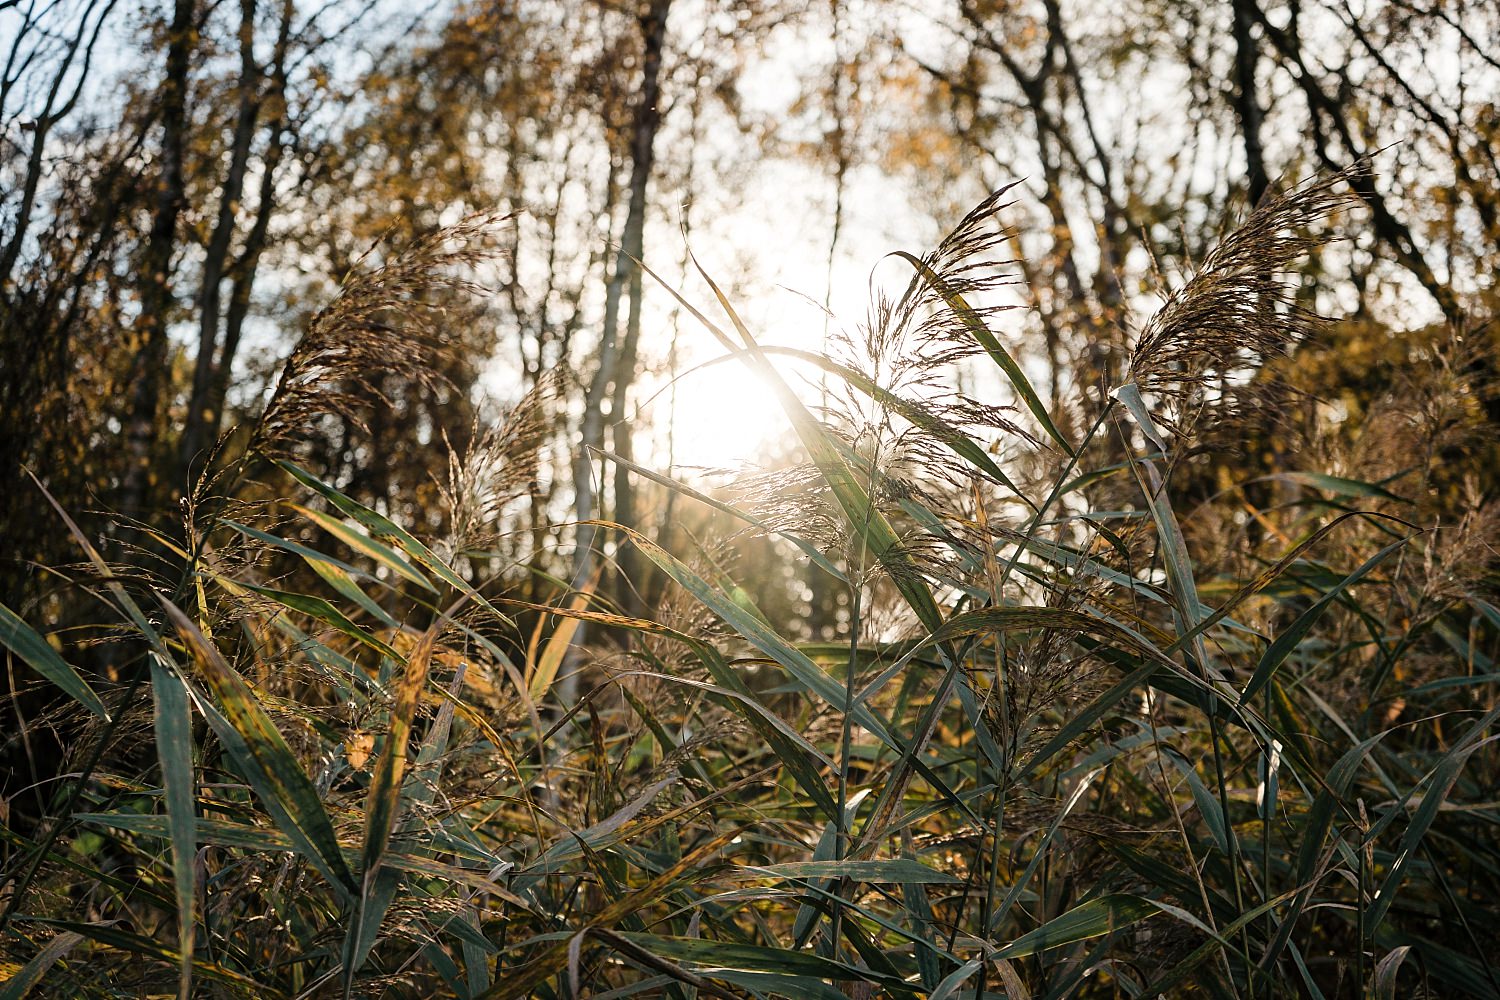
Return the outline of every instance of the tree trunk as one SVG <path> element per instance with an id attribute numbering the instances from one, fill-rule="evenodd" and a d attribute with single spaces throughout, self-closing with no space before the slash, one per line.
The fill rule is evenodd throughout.
<path id="1" fill-rule="evenodd" d="M 1259 52 L 1251 33 L 1254 16 L 1250 3 L 1245 0 L 1235 0 L 1233 7 L 1233 35 L 1235 42 L 1235 77 L 1234 106 L 1240 125 L 1246 156 L 1246 173 L 1250 206 L 1258 204 L 1270 183 L 1265 166 L 1261 136 L 1263 114 L 1257 99 L 1256 70 L 1259 60 Z"/>
<path id="2" fill-rule="evenodd" d="M 634 113 L 630 148 L 631 170 L 626 218 L 621 243 L 607 287 L 599 363 L 586 395 L 579 449 L 574 465 L 576 508 L 580 522 L 596 516 L 597 499 L 593 491 L 594 449 L 602 447 L 605 424 L 604 402 L 609 399 L 611 417 L 623 420 L 634 369 L 640 329 L 641 275 L 636 263 L 642 254 L 647 191 L 654 162 L 654 143 L 660 124 L 660 71 L 667 15 L 672 0 L 648 0 L 637 19 L 643 45 L 642 80 Z M 573 576 L 573 589 L 580 589 L 593 577 L 596 561 L 597 532 L 591 525 L 578 525 Z M 573 649 L 558 685 L 559 698 L 565 706 L 577 699 L 576 652 L 582 648 L 587 628 L 580 626 L 575 634 Z M 623 340 L 618 333 L 621 294 L 628 288 L 632 299 Z"/>
<path id="3" fill-rule="evenodd" d="M 212 443 L 209 439 L 210 428 L 217 425 L 210 403 L 219 337 L 222 290 L 242 195 L 252 139 L 260 109 L 260 71 L 254 56 L 256 0 L 240 0 L 241 19 L 239 37 L 241 64 L 238 105 L 227 171 L 223 181 L 214 229 L 205 253 L 199 304 L 199 336 L 192 383 L 180 448 L 179 466 L 185 482 L 190 482 L 201 451 Z"/>
<path id="4" fill-rule="evenodd" d="M 156 420 L 168 356 L 168 316 L 174 304 L 170 273 L 176 245 L 177 225 L 185 199 L 183 165 L 187 125 L 186 102 L 189 69 L 194 39 L 196 3 L 192 0 L 176 0 L 169 32 L 165 76 L 161 90 L 162 166 L 156 184 L 156 203 L 141 270 L 141 313 L 137 327 L 139 346 L 132 373 L 127 441 L 130 462 L 122 485 L 121 505 L 127 514 L 145 517 L 154 493 L 151 475 L 156 433 Z"/>

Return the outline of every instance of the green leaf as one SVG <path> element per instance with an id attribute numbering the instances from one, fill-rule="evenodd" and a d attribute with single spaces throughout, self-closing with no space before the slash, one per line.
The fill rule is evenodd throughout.
<path id="1" fill-rule="evenodd" d="M 359 606 L 378 621 L 390 628 L 399 628 L 400 623 L 389 614 L 358 585 L 351 574 L 339 566 L 331 562 L 308 557 L 303 557 L 308 566 L 341 595 Z"/>
<path id="2" fill-rule="evenodd" d="M 445 618 L 440 618 L 422 636 L 406 661 L 405 669 L 397 684 L 384 749 L 374 771 L 366 801 L 366 825 L 362 861 L 363 874 L 361 895 L 349 937 L 352 944 L 345 966 L 346 988 L 374 945 L 378 929 L 394 895 L 394 881 L 388 877 L 382 880 L 382 865 L 401 803 L 401 780 L 404 773 L 411 730 L 422 693 L 426 688 L 431 658 L 438 634 Z"/>
<path id="3" fill-rule="evenodd" d="M 1264 687 L 1278 667 L 1284 662 L 1337 598 L 1347 589 L 1361 579 L 1414 536 L 1408 536 L 1386 546 L 1332 588 L 1280 633 L 1263 654 L 1241 696 L 1242 700 L 1248 701 Z"/>
<path id="4" fill-rule="evenodd" d="M 1366 916 L 1366 926 L 1372 931 L 1379 926 L 1404 880 L 1411 860 L 1437 816 L 1472 753 L 1481 747 L 1500 739 L 1499 734 L 1481 740 L 1456 746 L 1446 754 L 1433 772 L 1430 782 L 1417 807 L 1413 812 L 1397 849 L 1394 859 L 1374 897 Z M 1486 714 L 1490 718 L 1470 730 L 1471 735 L 1482 732 L 1500 711 L 1499 707 Z M 1404 800 L 1399 807 L 1406 808 Z"/>
<path id="5" fill-rule="evenodd" d="M 0 1000 L 22 1000 L 41 980 L 53 965 L 84 940 L 84 936 L 75 932 L 65 931 L 56 935 L 12 977 L 3 983 L 4 989 L 0 991 Z"/>
<path id="6" fill-rule="evenodd" d="M 776 528 L 763 520 L 735 506 L 712 497 L 674 479 L 648 469 L 613 453 L 600 450 L 598 454 L 603 458 L 655 483 L 747 523 L 768 534 L 785 538 L 790 541 L 818 567 L 838 581 L 847 584 L 847 577 L 819 549 L 804 539 L 790 532 Z"/>
<path id="7" fill-rule="evenodd" d="M 336 834 L 315 787 L 247 684 L 181 610 L 165 598 L 160 600 L 223 710 L 223 720 L 240 742 L 252 772 L 245 777 L 258 779 L 258 792 L 279 807 L 280 818 L 292 827 L 283 831 L 295 836 L 312 852 L 309 856 L 341 891 L 356 895 L 358 885 L 344 860 Z"/>
<path id="8" fill-rule="evenodd" d="M 335 566 L 352 575 L 360 573 L 355 567 L 328 555 L 294 541 L 288 540 L 226 518 L 219 523 L 236 530 L 248 537 L 299 556 L 310 563 L 318 563 Z"/>
<path id="9" fill-rule="evenodd" d="M 830 675 L 753 613 L 711 584 L 665 550 L 632 530 L 630 536 L 633 544 L 665 573 L 728 623 L 755 647 L 785 668 L 794 679 L 835 707 L 842 707 L 846 696 L 845 685 Z M 877 718 L 866 706 L 855 706 L 851 712 L 861 724 L 898 751 L 902 747 L 890 733 L 885 723 Z"/>
<path id="10" fill-rule="evenodd" d="M 0 642 L 25 661 L 35 670 L 94 713 L 107 721 L 109 716 L 104 704 L 93 690 L 72 667 L 63 660 L 44 638 L 4 605 L 0 603 Z"/>
<path id="11" fill-rule="evenodd" d="M 946 1000 L 955 994 L 957 990 L 985 964 L 984 959 L 972 959 L 961 966 L 942 980 L 930 994 L 928 1000 Z"/>
<path id="12" fill-rule="evenodd" d="M 799 951 L 699 938 L 670 937 L 634 932 L 622 932 L 621 936 L 654 954 L 683 961 L 746 971 L 777 973 L 845 981 L 850 980 L 880 983 L 906 994 L 910 994 L 910 987 L 900 980 L 871 970 L 824 958 L 806 951 Z"/>
<path id="13" fill-rule="evenodd" d="M 352 528 L 342 521 L 325 513 L 297 504 L 289 504 L 289 506 L 350 547 L 402 577 L 434 593 L 437 588 L 407 560 L 388 546 Z"/>
<path id="14" fill-rule="evenodd" d="M 1004 486 L 1029 505 L 1034 506 L 988 454 L 969 436 L 949 424 L 920 403 L 898 396 L 855 369 L 814 353 L 786 347 L 764 347 L 764 353 L 798 358 L 838 376 L 879 404 L 926 431 L 950 450 L 997 483 Z"/>
<path id="15" fill-rule="evenodd" d="M 1168 450 L 1164 439 L 1151 416 L 1138 387 L 1135 383 L 1128 383 L 1118 387 L 1111 392 L 1112 396 L 1120 401 L 1127 409 L 1150 443 L 1154 445 L 1164 456 Z"/>
<path id="16" fill-rule="evenodd" d="M 1274 481 L 1283 481 L 1323 490 L 1341 496 L 1381 498 L 1404 504 L 1411 504 L 1410 500 L 1393 493 L 1376 484 L 1309 471 L 1290 471 L 1256 478 L 1249 482 Z"/>
<path id="17" fill-rule="evenodd" d="M 1223 811 L 1221 803 L 1208 789 L 1199 776 L 1193 764 L 1175 747 L 1167 746 L 1165 750 L 1166 755 L 1183 774 L 1188 784 L 1193 799 L 1219 850 L 1226 856 L 1232 856 L 1234 832 Z"/>
<path id="18" fill-rule="evenodd" d="M 422 542 L 388 518 L 349 498 L 288 461 L 277 459 L 276 464 L 324 497 L 345 515 L 360 523 L 370 534 L 369 541 L 375 544 L 388 539 L 410 558 L 508 625 L 515 625 L 511 621 L 457 574 Z M 436 591 L 429 582 L 426 589 Z M 306 508 L 298 508 L 309 513 Z"/>
<path id="19" fill-rule="evenodd" d="M 957 290 L 953 288 L 927 264 L 917 257 L 905 251 L 896 251 L 893 255 L 907 261 L 922 279 L 938 293 L 960 318 L 975 339 L 1002 370 L 1018 394 L 1049 436 L 1070 456 L 1076 454 L 1053 421 L 1045 406 L 1019 365 L 987 327 L 978 313 Z"/>
<path id="20" fill-rule="evenodd" d="M 1111 933 L 1161 912 L 1150 900 L 1131 894 L 1111 894 L 1084 903 L 1016 939 L 995 953 L 994 957 L 1007 959 L 1027 956 L 1055 947 Z"/>
<path id="21" fill-rule="evenodd" d="M 246 584 L 238 585 L 272 600 L 291 610 L 307 615 L 320 621 L 362 644 L 397 662 L 402 660 L 401 655 L 388 645 L 361 628 L 345 616 L 325 599 L 309 595 Z"/>
<path id="22" fill-rule="evenodd" d="M 856 882 L 902 884 L 960 884 L 961 880 L 949 874 L 924 865 L 913 859 L 871 861 L 841 860 L 796 862 L 758 866 L 740 866 L 740 870 L 750 875 L 798 879 L 815 878 L 845 878 Z"/>
<path id="23" fill-rule="evenodd" d="M 1298 834 L 1299 847 L 1295 872 L 1296 881 L 1301 887 L 1283 916 L 1260 964 L 1261 969 L 1269 970 L 1289 943 L 1298 919 L 1312 897 L 1316 886 L 1320 856 L 1334 820 L 1334 814 L 1368 753 L 1388 734 L 1389 730 L 1369 738 L 1346 751 L 1329 770 Z"/>
<path id="24" fill-rule="evenodd" d="M 1412 949 L 1412 945 L 1403 945 L 1397 947 L 1381 958 L 1377 964 L 1375 970 L 1373 995 L 1376 1000 L 1396 1000 L 1397 994 L 1396 990 L 1400 967 Z"/>
<path id="25" fill-rule="evenodd" d="M 178 920 L 178 951 L 181 956 L 179 975 L 179 998 L 185 1000 L 191 996 L 192 957 L 194 953 L 197 843 L 196 793 L 192 757 L 193 742 L 189 700 L 183 680 L 154 654 L 151 661 L 155 737 L 163 778 L 165 805 L 171 832 L 169 843 L 173 868 Z"/>
<path id="26" fill-rule="evenodd" d="M 66 932 L 76 933 L 105 946 L 153 960 L 175 965 L 182 961 L 182 956 L 150 939 L 133 933 L 102 925 L 70 921 L 32 918 L 37 922 L 56 927 Z M 203 977 L 248 991 L 249 996 L 279 999 L 283 994 L 271 987 L 236 971 L 208 961 L 191 959 L 193 967 Z"/>

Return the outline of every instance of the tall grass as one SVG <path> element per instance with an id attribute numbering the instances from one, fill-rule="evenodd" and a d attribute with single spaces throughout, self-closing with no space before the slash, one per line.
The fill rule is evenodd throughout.
<path id="1" fill-rule="evenodd" d="M 1315 330 L 1291 297 L 1287 274 L 1347 202 L 1336 176 L 1264 203 L 1142 327 L 1120 371 L 1094 371 L 1061 413 L 1043 404 L 989 294 L 1011 276 L 991 198 L 930 255 L 905 255 L 914 277 L 826 358 L 762 346 L 706 274 L 713 306 L 681 303 L 780 398 L 807 461 L 714 499 L 629 463 L 632 472 L 776 543 L 847 598 L 840 642 L 805 642 L 755 606 L 755 588 L 710 548 L 677 551 L 616 525 L 669 586 L 650 620 L 618 616 L 592 586 L 539 605 L 513 598 L 521 567 L 496 566 L 485 540 L 545 436 L 541 396 L 459 458 L 445 490 L 455 537 L 427 542 L 297 464 L 296 428 L 350 399 L 343 389 L 461 257 L 434 243 L 353 285 L 311 332 L 243 460 L 225 460 L 192 505 L 187 540 L 156 539 L 171 568 L 109 566 L 79 533 L 85 564 L 67 578 L 98 601 L 98 627 L 48 635 L 32 616 L 0 611 L 0 640 L 89 719 L 45 824 L 4 832 L 3 995 L 691 997 L 1497 996 L 1497 877 L 1496 608 L 1482 596 L 1493 579 L 1493 516 L 1479 503 L 1460 524 L 1437 523 L 1429 498 L 1401 490 L 1431 472 L 1363 479 L 1358 469 L 1282 468 L 1236 477 L 1213 443 L 1264 435 L 1276 360 Z M 603 643 L 576 705 L 555 705 L 551 692 L 578 621 Z M 787 353 L 822 367 L 834 389 L 827 411 L 810 410 L 776 368 Z M 984 402 L 951 390 L 954 364 L 994 364 L 1009 399 Z M 120 667 L 114 680 L 83 676 L 68 663 L 103 645 Z M 1189 488 L 1208 471 L 1221 475 L 1211 496 Z"/>

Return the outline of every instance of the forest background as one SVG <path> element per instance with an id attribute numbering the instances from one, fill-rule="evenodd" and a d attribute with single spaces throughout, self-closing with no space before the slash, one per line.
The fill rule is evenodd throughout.
<path id="1" fill-rule="evenodd" d="M 6 970 L 18 995 L 49 976 L 84 995 L 219 991 L 664 995 L 1156 995 L 1191 982 L 1212 995 L 1496 992 L 1495 774 L 1496 306 L 1500 240 L 1500 7 L 1488 2 L 1031 2 L 498 0 L 423 8 L 369 1 L 0 1 L 0 636 L 10 650 L 0 717 Z"/>

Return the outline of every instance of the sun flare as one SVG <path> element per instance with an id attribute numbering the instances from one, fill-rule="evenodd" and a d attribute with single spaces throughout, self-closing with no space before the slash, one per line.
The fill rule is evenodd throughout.
<path id="1" fill-rule="evenodd" d="M 674 466 L 690 468 L 730 468 L 768 457 L 777 447 L 777 442 L 791 433 L 790 425 L 777 402 L 772 388 L 743 364 L 732 359 L 688 370 L 671 386 L 662 391 L 653 403 L 657 419 L 664 421 L 668 428 L 665 438 L 657 444 L 662 458 Z"/>

